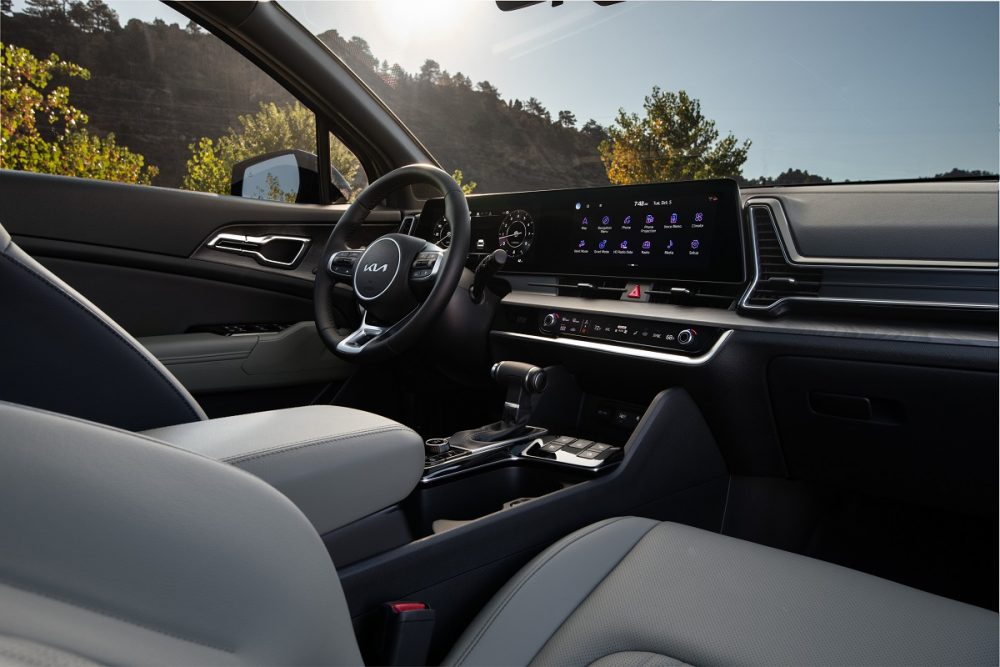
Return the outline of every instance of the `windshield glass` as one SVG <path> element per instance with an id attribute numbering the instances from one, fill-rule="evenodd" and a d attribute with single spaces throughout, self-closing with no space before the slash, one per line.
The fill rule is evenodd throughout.
<path id="1" fill-rule="evenodd" d="M 998 171 L 998 5 L 994 3 L 826 3 L 626 2 L 603 7 L 591 2 L 541 3 L 506 12 L 491 2 L 380 2 L 282 2 L 283 6 L 330 47 L 377 93 L 449 171 L 457 171 L 476 193 L 730 176 L 745 186 L 993 175 Z"/>

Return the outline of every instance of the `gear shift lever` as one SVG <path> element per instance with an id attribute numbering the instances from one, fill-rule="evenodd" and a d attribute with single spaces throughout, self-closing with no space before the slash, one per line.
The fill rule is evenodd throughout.
<path id="1" fill-rule="evenodd" d="M 545 370 L 527 363 L 508 361 L 495 363 L 490 372 L 493 379 L 506 386 L 506 391 L 501 420 L 485 426 L 456 433 L 449 440 L 451 447 L 466 451 L 477 451 L 495 448 L 494 444 L 514 441 L 536 434 L 544 434 L 544 429 L 527 426 L 532 414 L 532 397 L 542 392 L 546 385 L 547 375 Z"/>
<path id="2" fill-rule="evenodd" d="M 543 369 L 526 363 L 510 361 L 502 361 L 494 364 L 490 372 L 494 380 L 507 386 L 507 390 L 501 418 L 501 430 L 512 429 L 526 424 L 530 417 L 532 408 L 531 403 L 531 396 L 541 392 L 545 387 L 547 379 L 546 373 Z"/>

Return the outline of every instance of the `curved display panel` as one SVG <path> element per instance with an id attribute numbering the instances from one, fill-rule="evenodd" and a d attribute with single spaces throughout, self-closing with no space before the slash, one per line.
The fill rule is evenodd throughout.
<path id="1" fill-rule="evenodd" d="M 511 273 L 660 280 L 664 279 L 739 283 L 744 279 L 739 190 L 734 180 L 708 180 L 676 183 L 481 195 L 468 197 L 472 220 L 472 253 L 488 253 L 500 247 L 506 250 L 510 259 L 504 272 Z M 442 199 L 429 200 L 422 213 L 420 229 L 431 241 L 447 247 Z"/>

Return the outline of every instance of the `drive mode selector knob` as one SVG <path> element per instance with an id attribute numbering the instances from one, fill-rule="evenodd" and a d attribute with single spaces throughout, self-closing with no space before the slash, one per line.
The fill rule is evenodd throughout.
<path id="1" fill-rule="evenodd" d="M 541 328 L 545 331 L 555 331 L 559 322 L 559 316 L 555 313 L 547 313 L 542 320 Z"/>
<path id="2" fill-rule="evenodd" d="M 691 344 L 694 340 L 696 336 L 696 332 L 691 329 L 684 329 L 678 333 L 677 338 L 677 342 L 682 345 L 686 346 Z"/>

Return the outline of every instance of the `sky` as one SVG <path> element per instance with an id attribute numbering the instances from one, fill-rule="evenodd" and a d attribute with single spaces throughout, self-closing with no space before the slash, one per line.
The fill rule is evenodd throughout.
<path id="1" fill-rule="evenodd" d="M 503 13 L 491 1 L 397 0 L 310 2 L 288 0 L 281 3 L 313 33 L 335 28 L 345 37 L 357 35 L 368 41 L 375 56 L 414 72 L 430 57 L 451 73 L 461 70 L 474 81 L 490 80 L 506 99 L 537 97 L 552 113 L 569 108 L 582 123 L 591 117 L 606 126 L 620 110 L 641 111 L 644 96 L 656 85 L 667 90 L 684 90 L 701 101 L 702 109 L 722 133 L 753 141 L 743 172 L 747 176 L 772 175 L 792 166 L 838 180 L 875 180 L 928 176 L 954 168 L 1000 171 L 1000 26 L 998 3 L 864 2 L 627 2 L 603 8 L 591 2 L 568 2 L 556 8 L 547 3 Z M 146 0 L 114 0 L 109 3 L 125 21 L 133 17 L 187 22 L 164 5 Z"/>

